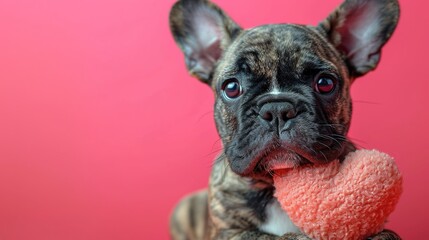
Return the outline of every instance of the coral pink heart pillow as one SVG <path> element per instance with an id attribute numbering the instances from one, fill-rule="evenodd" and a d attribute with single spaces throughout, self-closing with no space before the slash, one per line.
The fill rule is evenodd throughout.
<path id="1" fill-rule="evenodd" d="M 275 195 L 293 222 L 306 234 L 315 239 L 364 239 L 381 231 L 388 216 L 393 212 L 402 191 L 402 177 L 392 158 L 386 154 L 373 150 L 358 150 L 349 154 L 343 162 L 335 161 L 328 164 L 308 166 L 293 169 L 277 170 L 274 179 L 276 190 Z"/>

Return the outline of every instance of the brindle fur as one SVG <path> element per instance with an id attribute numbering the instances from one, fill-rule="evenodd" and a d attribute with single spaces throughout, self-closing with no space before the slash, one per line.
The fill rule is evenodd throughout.
<path id="1" fill-rule="evenodd" d="M 280 155 L 285 156 L 295 166 L 341 159 L 356 148 L 346 137 L 350 124 L 352 105 L 350 95 L 350 87 L 354 79 L 374 69 L 379 61 L 381 48 L 394 31 L 399 15 L 399 8 L 396 0 L 347 0 L 317 27 L 290 24 L 266 25 L 247 30 L 243 30 L 235 23 L 216 5 L 206 0 L 181 0 L 174 5 L 170 14 L 170 25 L 174 38 L 185 55 L 186 65 L 191 74 L 212 87 L 215 95 L 215 122 L 224 147 L 222 153 L 217 157 L 211 175 L 208 189 L 189 196 L 183 199 L 175 210 L 170 223 L 172 238 L 176 240 L 185 239 L 288 239 L 300 240 L 309 238 L 300 233 L 287 233 L 282 236 L 276 236 L 262 232 L 258 228 L 267 218 L 265 208 L 273 199 L 274 190 L 269 161 L 278 161 L 275 157 L 268 157 L 273 150 L 280 151 Z M 260 108 L 257 103 L 274 89 L 281 89 L 280 97 L 294 106 L 301 113 L 296 119 L 296 129 L 290 129 L 283 137 L 283 131 L 274 136 L 258 119 Z M 352 19 L 368 8 L 378 7 L 379 31 L 372 33 L 374 39 L 371 43 L 372 49 L 355 51 L 353 47 L 357 40 L 347 34 L 347 19 Z M 315 94 L 312 87 L 313 79 L 321 72 L 328 72 L 338 77 L 338 87 L 334 95 L 328 97 Z M 225 79 L 239 78 L 247 91 L 237 101 L 227 101 L 220 95 L 220 89 Z M 199 35 L 197 26 L 199 20 L 205 20 L 209 23 L 218 26 L 213 33 L 220 40 L 210 45 L 203 41 L 206 36 Z M 385 230 L 371 239 L 401 239 L 394 232 Z M 287 148 L 282 147 L 282 137 L 293 139 L 291 146 Z M 368 57 L 362 62 L 362 54 Z"/>

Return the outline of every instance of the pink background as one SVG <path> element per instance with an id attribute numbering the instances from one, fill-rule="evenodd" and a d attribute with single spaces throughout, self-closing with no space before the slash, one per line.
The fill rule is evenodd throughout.
<path id="1" fill-rule="evenodd" d="M 212 117 L 213 98 L 209 89 L 187 75 L 182 55 L 173 41 L 168 28 L 168 11 L 174 1 L 144 0 L 101 1 L 49 0 L 3 0 L 0 4 L 0 240 L 43 239 L 168 239 L 168 216 L 174 204 L 186 193 L 206 186 L 211 162 L 220 148 Z M 403 196 L 388 225 L 407 239 L 422 239 L 427 228 L 429 194 L 428 99 L 429 82 L 427 74 L 429 3 L 423 0 L 406 1 L 401 1 L 402 17 L 396 33 L 385 49 L 378 70 L 357 81 L 353 89 L 355 111 L 350 137 L 363 147 L 376 148 L 395 156 L 405 179 Z M 315 24 L 329 13 L 342 0 L 258 0 L 215 1 L 245 28 L 270 23 L 293 22 Z"/>

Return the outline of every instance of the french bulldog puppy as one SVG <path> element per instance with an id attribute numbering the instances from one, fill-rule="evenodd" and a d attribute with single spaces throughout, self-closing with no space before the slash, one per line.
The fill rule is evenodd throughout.
<path id="1" fill-rule="evenodd" d="M 222 140 L 223 150 L 215 161 L 207 190 L 194 194 L 183 199 L 174 211 L 171 221 L 171 235 L 173 239 L 309 239 L 290 220 L 273 195 L 274 190 L 272 176 L 274 169 L 289 168 L 306 164 L 324 163 L 337 159 L 342 159 L 351 151 L 355 150 L 353 143 L 347 139 L 352 111 L 350 88 L 355 79 L 375 69 L 380 59 L 381 49 L 393 32 L 399 19 L 399 6 L 397 0 L 346 0 L 331 14 L 317 26 L 286 24 L 265 25 L 249 29 L 242 29 L 217 6 L 208 0 L 181 0 L 174 5 L 170 13 L 170 27 L 175 40 L 184 54 L 187 68 L 191 74 L 212 88 L 215 98 L 214 115 L 217 129 Z M 393 231 L 385 230 L 370 239 L 400 239 Z"/>

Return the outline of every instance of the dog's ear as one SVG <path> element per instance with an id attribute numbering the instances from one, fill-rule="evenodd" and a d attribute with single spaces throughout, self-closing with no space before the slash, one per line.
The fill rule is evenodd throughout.
<path id="1" fill-rule="evenodd" d="M 185 59 L 186 65 L 190 73 L 205 83 L 210 84 L 215 66 L 222 55 L 223 50 L 229 45 L 233 38 L 237 36 L 242 29 L 234 22 L 217 6 L 206 0 L 181 0 L 174 5 L 170 13 L 170 28 L 175 40 L 185 55 Z"/>
<path id="2" fill-rule="evenodd" d="M 356 77 L 363 75 L 372 70 L 375 69 L 380 59 L 381 49 L 390 37 L 395 29 L 399 18 L 399 5 L 397 0 L 347 0 L 339 7 L 325 20 L 319 24 L 318 28 L 338 50 L 342 53 L 345 58 L 349 68 L 351 76 Z"/>

